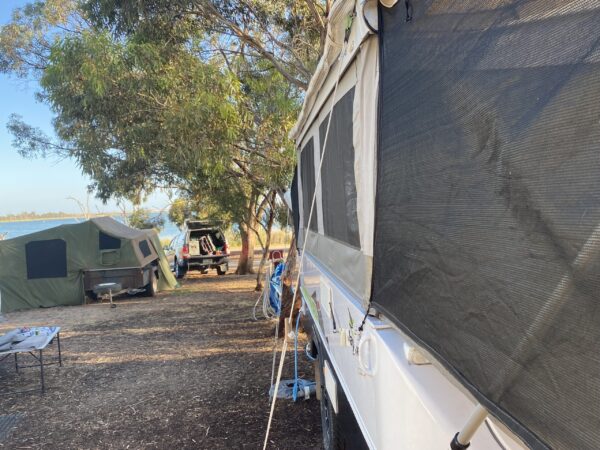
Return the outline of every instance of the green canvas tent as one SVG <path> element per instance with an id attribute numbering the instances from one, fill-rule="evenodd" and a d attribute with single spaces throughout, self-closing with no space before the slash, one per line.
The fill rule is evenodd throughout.
<path id="1" fill-rule="evenodd" d="M 91 289 L 90 284 L 98 281 L 114 281 L 119 278 L 110 279 L 110 274 L 126 275 L 133 274 L 138 281 L 143 274 L 147 277 L 151 270 L 158 276 L 158 290 L 174 289 L 177 283 L 171 272 L 156 231 L 150 230 L 141 231 L 127 226 L 109 217 L 100 217 L 76 224 L 64 225 L 0 242 L 0 313 L 39 307 L 83 304 L 85 292 Z M 128 285 L 126 280 L 123 288 L 137 288 L 142 286 Z"/>

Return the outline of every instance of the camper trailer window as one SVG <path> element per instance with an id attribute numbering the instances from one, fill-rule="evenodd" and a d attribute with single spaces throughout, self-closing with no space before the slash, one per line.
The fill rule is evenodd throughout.
<path id="1" fill-rule="evenodd" d="M 299 213 L 298 183 L 298 167 L 296 167 L 294 171 L 294 175 L 291 187 L 292 209 L 294 230 L 295 236 L 298 236 L 299 228 L 299 222 L 300 218 Z"/>
<path id="2" fill-rule="evenodd" d="M 143 240 L 139 242 L 139 248 L 141 252 L 144 257 L 147 257 L 151 255 L 151 251 L 147 240 Z"/>
<path id="3" fill-rule="evenodd" d="M 360 249 L 358 218 L 357 213 L 357 196 L 354 171 L 353 116 L 354 88 L 352 88 L 334 105 L 331 122 L 321 169 L 322 187 L 323 222 L 325 236 L 326 235 Z M 327 115 L 321 123 L 319 131 L 323 149 L 329 119 Z"/>
<path id="4" fill-rule="evenodd" d="M 99 250 L 116 250 L 121 248 L 121 240 L 117 238 L 113 237 L 102 232 L 99 232 Z"/>
<path id="5" fill-rule="evenodd" d="M 302 186 L 303 208 L 304 227 L 307 228 L 312 201 L 315 191 L 315 181 L 314 148 L 314 142 L 312 137 L 309 142 L 304 147 L 301 152 L 301 174 Z M 310 229 L 314 231 L 318 231 L 317 226 L 317 209 L 315 205 L 310 224 Z"/>
<path id="6" fill-rule="evenodd" d="M 54 278 L 67 277 L 67 266 L 66 241 L 59 239 L 53 239 L 51 240 L 36 241 L 28 242 L 25 246 L 26 255 L 27 275 L 27 279 Z"/>

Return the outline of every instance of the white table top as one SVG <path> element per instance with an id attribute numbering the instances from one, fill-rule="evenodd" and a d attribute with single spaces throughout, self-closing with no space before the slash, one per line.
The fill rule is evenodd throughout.
<path id="1" fill-rule="evenodd" d="M 52 340 L 60 331 L 61 327 L 25 327 L 23 328 L 18 328 L 2 336 L 5 336 L 12 333 L 16 335 L 31 334 L 16 345 L 19 347 L 0 351 L 0 355 L 15 353 L 28 352 L 35 350 L 44 350 Z M 30 341 L 31 345 L 27 345 L 28 341 Z"/>

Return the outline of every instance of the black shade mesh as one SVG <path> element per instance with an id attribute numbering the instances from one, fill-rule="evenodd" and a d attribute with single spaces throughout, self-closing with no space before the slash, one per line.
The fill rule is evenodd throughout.
<path id="1" fill-rule="evenodd" d="M 294 175 L 291 186 L 291 192 L 292 210 L 293 218 L 294 234 L 297 238 L 299 232 L 300 224 L 299 198 L 298 193 L 298 167 L 296 167 L 294 171 Z M 296 244 L 298 244 L 298 240 L 296 240 Z"/>
<path id="2" fill-rule="evenodd" d="M 53 239 L 51 240 L 45 240 L 28 242 L 25 246 L 26 253 L 27 279 L 56 278 L 67 277 L 67 266 L 66 243 L 63 239 Z"/>
<path id="3" fill-rule="evenodd" d="M 316 183 L 314 157 L 314 140 L 312 137 L 302 150 L 300 158 L 301 164 L 302 191 L 303 203 L 303 211 L 304 227 L 308 224 L 313 196 L 314 196 Z M 317 204 L 315 203 L 311 219 L 310 228 L 311 230 L 316 232 L 318 231 Z"/>
<path id="4" fill-rule="evenodd" d="M 322 155 L 325 148 L 321 170 L 323 222 L 325 235 L 336 239 L 358 248 L 360 247 L 357 211 L 357 196 L 354 171 L 353 122 L 353 106 L 355 89 L 351 88 L 334 106 L 326 144 L 325 141 L 329 117 L 328 114 L 320 124 L 319 131 Z"/>
<path id="5" fill-rule="evenodd" d="M 382 8 L 380 126 L 372 301 L 417 341 L 428 348 L 487 408 L 535 448 L 600 449 L 600 3 L 567 1 L 443 1 L 412 1 L 413 19 L 407 23 L 404 1 L 389 9 Z"/>
<path id="6" fill-rule="evenodd" d="M 149 244 L 147 240 L 143 240 L 139 242 L 139 248 L 144 258 L 145 258 L 151 255 L 151 252 Z"/>
<path id="7" fill-rule="evenodd" d="M 115 250 L 121 248 L 121 239 L 113 237 L 100 231 L 99 234 L 99 250 Z"/>

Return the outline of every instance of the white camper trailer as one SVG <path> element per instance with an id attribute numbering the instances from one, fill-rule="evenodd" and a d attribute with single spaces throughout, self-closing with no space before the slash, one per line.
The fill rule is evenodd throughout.
<path id="1" fill-rule="evenodd" d="M 599 284 L 600 230 L 600 3 L 570 2 L 406 0 L 368 1 L 338 0 L 333 3 L 326 49 L 310 85 L 293 135 L 299 153 L 292 192 L 298 245 L 303 254 L 301 292 L 311 319 L 313 348 L 320 362 L 324 443 L 326 448 L 419 449 L 457 449 L 600 448 L 600 365 L 597 348 L 600 336 Z"/>

